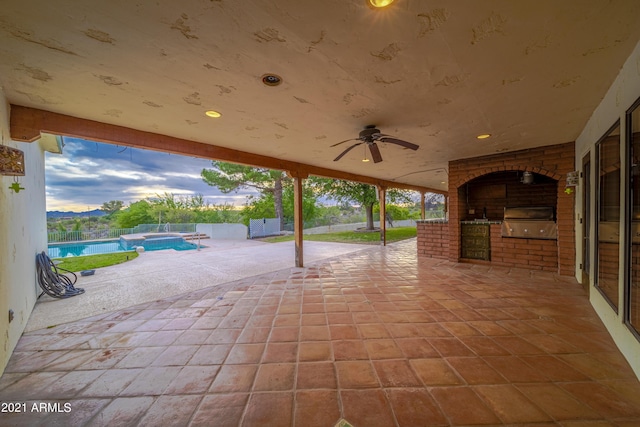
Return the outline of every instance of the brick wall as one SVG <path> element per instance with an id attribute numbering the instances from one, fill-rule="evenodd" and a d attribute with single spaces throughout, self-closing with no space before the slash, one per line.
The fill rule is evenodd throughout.
<path id="1" fill-rule="evenodd" d="M 492 224 L 490 232 L 491 240 L 491 264 L 500 266 L 513 267 L 558 272 L 558 257 L 557 244 L 556 240 L 530 239 L 524 239 L 501 237 L 501 224 Z"/>
<path id="2" fill-rule="evenodd" d="M 546 242 L 544 249 L 554 253 L 557 258 L 557 272 L 562 275 L 575 275 L 574 193 L 565 194 L 566 173 L 576 169 L 575 164 L 574 142 L 564 144 L 542 147 L 506 153 L 453 161 L 449 162 L 449 260 L 454 261 L 460 260 L 460 220 L 465 219 L 467 212 L 464 185 L 475 178 L 495 172 L 510 171 L 530 171 L 547 177 L 557 181 L 557 200 L 556 205 L 558 237 L 554 248 L 548 247 Z M 545 263 L 550 261 L 549 257 L 540 259 L 540 255 L 535 253 L 540 245 L 530 244 L 536 248 L 529 253 L 527 264 L 530 268 L 551 269 Z M 539 262 L 543 265 L 534 265 Z"/>
<path id="3" fill-rule="evenodd" d="M 417 252 L 419 257 L 423 257 L 447 259 L 449 255 L 449 224 L 442 222 L 417 222 Z"/>

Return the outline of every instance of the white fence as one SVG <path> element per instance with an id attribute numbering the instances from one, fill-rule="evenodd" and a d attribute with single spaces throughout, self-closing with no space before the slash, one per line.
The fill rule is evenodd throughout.
<path id="1" fill-rule="evenodd" d="M 244 224 L 230 223 L 202 223 L 196 225 L 196 232 L 204 234 L 208 236 L 213 240 L 246 240 L 248 235 L 248 229 Z"/>
<path id="2" fill-rule="evenodd" d="M 366 222 L 361 222 L 357 223 L 338 224 L 327 226 L 323 226 L 305 229 L 303 230 L 303 234 L 319 234 L 337 232 L 357 230 L 358 228 L 362 228 L 366 227 Z M 416 226 L 415 220 L 410 219 L 406 220 L 402 220 L 392 221 L 393 225 L 391 226 L 387 220 L 386 224 L 387 228 L 400 227 L 405 227 Z M 374 227 L 379 227 L 379 221 L 374 221 Z"/>
<path id="3" fill-rule="evenodd" d="M 250 219 L 249 228 L 249 237 L 253 239 L 253 238 L 269 236 L 278 235 L 280 234 L 280 218 L 264 218 L 262 219 Z"/>

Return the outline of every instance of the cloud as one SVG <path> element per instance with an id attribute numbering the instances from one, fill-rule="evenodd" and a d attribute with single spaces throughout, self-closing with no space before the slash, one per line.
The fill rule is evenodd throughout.
<path id="1" fill-rule="evenodd" d="M 118 179 L 122 179 L 138 181 L 164 181 L 167 179 L 162 176 L 155 175 L 150 173 L 128 170 L 127 171 L 106 169 L 104 170 L 100 170 L 96 172 L 99 177 L 115 177 Z"/>
<path id="2" fill-rule="evenodd" d="M 202 179 L 200 174 L 188 173 L 172 172 L 168 172 L 164 175 L 170 177 L 182 178 L 200 180 Z"/>
<path id="3" fill-rule="evenodd" d="M 134 194 L 137 200 L 145 198 L 155 197 L 157 195 L 162 195 L 166 193 L 171 193 L 177 195 L 181 195 L 188 196 L 197 194 L 193 191 L 187 190 L 180 188 L 173 188 L 163 185 L 145 185 L 141 186 L 130 186 L 123 190 L 123 193 L 128 194 Z"/>
<path id="4" fill-rule="evenodd" d="M 71 210 L 82 211 L 101 207 L 103 203 L 112 200 L 120 200 L 128 204 L 144 198 L 166 193 L 186 196 L 200 194 L 211 204 L 219 204 L 228 203 L 238 205 L 244 204 L 247 195 L 257 193 L 251 189 L 232 194 L 223 194 L 220 190 L 205 183 L 200 176 L 201 169 L 212 167 L 208 160 L 146 150 L 121 147 L 73 138 L 64 138 L 63 155 L 47 153 L 45 163 L 47 210 Z"/>

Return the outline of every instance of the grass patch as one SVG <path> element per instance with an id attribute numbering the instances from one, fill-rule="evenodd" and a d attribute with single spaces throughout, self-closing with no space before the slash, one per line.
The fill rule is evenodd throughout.
<path id="1" fill-rule="evenodd" d="M 138 253 L 134 251 L 130 252 L 123 252 L 82 256 L 59 258 L 53 259 L 56 261 L 60 261 L 59 267 L 73 272 L 77 272 L 85 270 L 89 270 L 123 263 L 134 259 L 138 257 Z"/>
<path id="2" fill-rule="evenodd" d="M 364 232 L 347 231 L 341 232 L 304 235 L 304 241 L 318 241 L 344 243 L 367 244 L 376 244 L 380 242 L 380 232 Z M 416 237 L 417 230 L 416 227 L 398 227 L 387 229 L 387 243 L 399 241 Z M 261 239 L 261 241 L 272 243 L 295 240 L 293 235 L 278 236 Z"/>

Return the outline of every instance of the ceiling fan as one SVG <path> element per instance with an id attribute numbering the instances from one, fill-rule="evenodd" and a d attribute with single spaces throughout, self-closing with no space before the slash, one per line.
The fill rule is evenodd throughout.
<path id="1" fill-rule="evenodd" d="M 420 147 L 415 144 L 394 138 L 388 135 L 383 134 L 373 125 L 368 125 L 360 132 L 358 137 L 345 140 L 330 146 L 334 147 L 349 141 L 360 141 L 355 144 L 350 146 L 334 159 L 334 161 L 338 161 L 352 149 L 362 144 L 366 144 L 368 147 L 374 163 L 378 163 L 383 160 L 378 146 L 375 141 L 395 144 L 412 150 L 416 150 Z"/>

